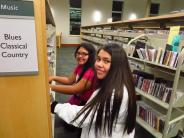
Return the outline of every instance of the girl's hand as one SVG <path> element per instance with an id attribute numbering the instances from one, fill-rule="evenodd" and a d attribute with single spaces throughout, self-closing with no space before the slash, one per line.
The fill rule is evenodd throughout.
<path id="1" fill-rule="evenodd" d="M 51 92 L 50 95 L 50 102 L 53 103 L 55 99 L 54 98 L 53 94 Z"/>
<path id="2" fill-rule="evenodd" d="M 53 80 L 53 76 L 50 76 L 49 79 L 49 84 L 51 84 Z"/>

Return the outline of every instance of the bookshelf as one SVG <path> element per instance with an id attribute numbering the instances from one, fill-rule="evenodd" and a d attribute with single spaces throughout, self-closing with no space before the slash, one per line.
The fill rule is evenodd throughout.
<path id="1" fill-rule="evenodd" d="M 144 93 L 144 92 L 137 88 L 136 87 L 136 92 L 141 95 L 155 103 L 160 103 L 158 104 L 166 109 L 170 108 L 169 107 L 169 104 L 166 103 L 153 96 L 149 94 Z"/>
<path id="2" fill-rule="evenodd" d="M 155 137 L 160 138 L 165 138 L 172 137 L 177 135 L 178 131 L 184 132 L 184 87 L 182 86 L 184 83 L 184 67 L 183 63 L 184 55 L 184 48 L 182 49 L 184 42 L 183 38 L 184 34 L 184 13 L 179 13 L 175 14 L 163 15 L 161 16 L 144 18 L 128 21 L 120 21 L 116 22 L 92 25 L 84 26 L 81 27 L 81 37 L 82 41 L 92 42 L 95 46 L 99 47 L 107 43 L 115 42 L 119 44 L 124 47 L 127 53 L 129 61 L 132 71 L 137 70 L 144 74 L 148 73 L 151 78 L 147 78 L 147 76 L 142 76 L 139 74 L 137 81 L 139 82 L 136 88 L 136 93 L 141 97 L 140 101 L 145 103 L 138 106 L 138 110 L 136 119 L 138 123 Z M 167 46 L 166 46 L 170 32 L 170 29 L 175 26 L 180 26 L 180 35 L 182 38 L 178 47 L 178 50 L 175 54 L 172 50 L 167 50 Z M 145 44 L 145 48 L 139 50 L 146 50 L 148 56 L 148 50 L 153 56 L 151 57 L 144 57 L 142 58 L 133 54 L 138 51 L 134 48 L 138 43 L 138 41 Z M 170 54 L 168 58 L 164 57 L 167 53 Z M 155 53 L 151 53 L 152 51 L 156 51 L 156 55 Z M 133 48 L 133 53 L 130 52 Z M 161 59 L 161 55 L 163 56 Z"/>
<path id="3" fill-rule="evenodd" d="M 143 120 L 139 117 L 136 117 L 136 119 L 137 123 L 142 124 L 140 125 L 150 133 L 152 133 L 153 136 L 157 138 L 162 138 L 162 134 L 157 131 Z"/>
<path id="4" fill-rule="evenodd" d="M 53 16 L 51 9 L 51 6 L 48 0 L 45 0 L 46 6 L 46 30 L 47 46 L 47 54 L 48 60 L 49 76 L 57 75 L 56 74 L 56 31 L 55 24 Z"/>
<path id="5" fill-rule="evenodd" d="M 46 32 L 47 48 L 48 70 L 48 75 L 51 76 L 55 76 L 56 74 L 56 30 L 55 25 L 56 27 L 55 23 L 51 8 L 51 5 L 49 0 L 45 0 L 45 4 L 46 8 L 45 7 L 46 19 Z M 52 113 L 51 115 L 52 123 L 52 137 L 54 137 L 54 123 L 55 117 Z M 50 92 L 50 93 L 53 97 L 55 100 L 55 93 L 51 91 Z"/>

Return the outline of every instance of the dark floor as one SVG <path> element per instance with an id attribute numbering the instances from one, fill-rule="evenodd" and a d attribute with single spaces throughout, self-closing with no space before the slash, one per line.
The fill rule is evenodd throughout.
<path id="1" fill-rule="evenodd" d="M 73 70 L 73 69 L 75 66 L 76 65 L 74 57 L 74 52 L 76 47 L 62 47 L 57 49 L 57 55 L 56 70 L 56 74 L 59 75 L 63 76 L 64 75 L 69 75 Z M 64 130 L 62 125 L 61 124 L 63 123 L 61 119 L 56 116 L 55 117 L 55 127 L 54 138 L 75 138 L 75 133 L 69 134 L 66 133 L 67 130 Z M 136 129 L 135 138 L 153 138 L 152 134 L 151 136 L 145 129 L 144 130 L 141 126 L 137 125 L 136 124 Z M 66 102 L 69 96 L 62 94 L 56 94 L 56 98 L 59 102 L 63 103 Z"/>

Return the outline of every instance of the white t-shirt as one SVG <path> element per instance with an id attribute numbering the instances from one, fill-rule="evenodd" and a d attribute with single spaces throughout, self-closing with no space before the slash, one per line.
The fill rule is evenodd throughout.
<path id="1" fill-rule="evenodd" d="M 91 117 L 91 115 L 90 113 L 84 122 L 81 127 L 82 129 L 81 138 L 130 138 L 134 138 L 135 130 L 128 134 L 125 131 L 124 135 L 123 132 L 125 124 L 125 120 L 127 115 L 128 99 L 128 93 L 126 87 L 124 87 L 124 92 L 122 102 L 120 109 L 118 118 L 117 123 L 115 129 L 113 129 L 112 133 L 112 137 L 108 137 L 108 136 L 101 133 L 96 137 L 95 136 L 95 121 L 94 122 L 91 127 L 90 131 L 88 134 L 89 129 L 89 125 Z M 68 103 L 64 103 L 66 104 L 57 104 L 54 110 L 55 113 L 66 122 L 71 125 L 71 121 L 75 118 L 76 114 L 84 107 L 82 106 L 72 105 Z M 78 125 L 83 118 L 83 114 L 73 123 L 72 124 L 73 125 L 77 127 L 78 127 Z M 99 91 L 99 89 L 93 93 L 88 102 L 96 96 L 96 95 Z M 113 95 L 111 99 L 113 102 Z M 95 117 L 94 116 L 94 121 L 95 119 Z"/>

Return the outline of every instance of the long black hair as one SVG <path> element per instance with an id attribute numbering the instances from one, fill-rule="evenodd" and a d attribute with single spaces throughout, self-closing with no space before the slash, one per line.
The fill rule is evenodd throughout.
<path id="1" fill-rule="evenodd" d="M 80 43 L 82 44 L 78 47 L 77 48 L 75 51 L 74 55 L 76 59 L 76 56 L 78 51 L 81 47 L 88 51 L 88 60 L 87 61 L 83 66 L 81 73 L 80 72 L 79 77 L 77 81 L 78 83 L 80 81 L 87 69 L 89 69 L 91 66 L 93 68 L 95 60 L 96 52 L 95 48 L 94 47 L 91 43 L 83 42 L 85 43 Z"/>
<path id="2" fill-rule="evenodd" d="M 124 89 L 124 85 L 127 89 L 128 93 L 128 105 L 127 116 L 125 121 L 125 125 L 124 132 L 131 133 L 135 127 L 136 117 L 136 104 L 135 89 L 131 72 L 126 54 L 124 50 L 119 45 L 112 43 L 110 43 L 98 50 L 97 55 L 101 49 L 107 52 L 111 55 L 111 64 L 110 69 L 106 77 L 102 80 L 100 80 L 99 88 L 100 87 L 99 91 L 95 97 L 81 109 L 81 110 L 77 115 L 73 121 L 77 120 L 80 116 L 81 115 L 85 112 L 84 117 L 81 121 L 79 125 L 80 126 L 84 122 L 87 117 L 87 116 L 91 114 L 91 119 L 90 121 L 89 132 L 92 124 L 95 116 L 96 119 L 95 122 L 95 133 L 96 135 L 101 131 L 105 133 L 107 132 L 109 136 L 112 136 L 113 124 L 117 122 L 120 109 L 123 97 Z M 114 96 L 113 101 L 111 101 L 111 98 L 113 94 Z"/>

